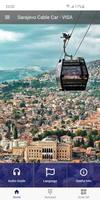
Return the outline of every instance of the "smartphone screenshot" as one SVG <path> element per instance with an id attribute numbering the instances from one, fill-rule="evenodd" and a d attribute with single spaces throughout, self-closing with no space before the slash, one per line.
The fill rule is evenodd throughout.
<path id="1" fill-rule="evenodd" d="M 63 199 L 74 200 L 100 200 L 100 6 L 98 1 L 91 2 L 84 0 L 71 1 L 67 0 L 57 1 L 49 1 L 43 0 L 34 2 L 30 0 L 25 2 L 1 0 L 0 5 L 0 200 L 12 200 L 16 199 L 27 200 L 59 200 Z"/>

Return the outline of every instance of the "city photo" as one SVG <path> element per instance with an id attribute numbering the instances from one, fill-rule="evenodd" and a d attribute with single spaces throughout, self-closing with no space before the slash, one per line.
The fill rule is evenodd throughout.
<path id="1" fill-rule="evenodd" d="M 77 24 L 76 27 L 72 24 L 4 24 L 0 24 L 0 163 L 100 163 L 100 36 L 100 25 Z"/>

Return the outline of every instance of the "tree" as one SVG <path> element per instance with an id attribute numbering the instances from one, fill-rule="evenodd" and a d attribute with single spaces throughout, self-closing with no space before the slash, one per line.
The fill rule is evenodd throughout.
<path id="1" fill-rule="evenodd" d="M 32 103 L 34 104 L 37 104 L 38 102 L 38 100 L 36 99 L 35 100 L 34 99 Z"/>
<path id="2" fill-rule="evenodd" d="M 2 139 L 2 135 L 0 133 L 0 142 Z"/>
<path id="3" fill-rule="evenodd" d="M 91 134 L 95 136 L 98 135 L 98 131 L 95 129 L 91 131 Z"/>
<path id="4" fill-rule="evenodd" d="M 18 139 L 18 131 L 16 126 L 14 126 L 13 131 L 14 135 L 14 139 Z"/>
<path id="5" fill-rule="evenodd" d="M 26 107 L 26 105 L 25 101 L 21 101 L 23 102 L 20 102 L 20 107 L 23 108 L 21 107 Z"/>
<path id="6" fill-rule="evenodd" d="M 94 142 L 93 138 L 91 134 L 89 134 L 88 137 L 88 146 L 90 147 L 94 147 Z"/>
<path id="7" fill-rule="evenodd" d="M 37 127 L 35 127 L 31 129 L 32 136 L 33 136 L 37 135 L 35 134 L 38 133 L 38 131 L 39 131 Z"/>
<path id="8" fill-rule="evenodd" d="M 79 141 L 78 139 L 75 143 L 75 147 L 80 147 L 81 145 L 80 139 Z"/>
<path id="9" fill-rule="evenodd" d="M 13 111 L 14 117 L 16 120 L 21 118 L 22 117 L 22 113 L 18 110 L 15 110 Z"/>
<path id="10" fill-rule="evenodd" d="M 84 140 L 82 136 L 82 139 L 81 144 L 84 145 Z"/>
<path id="11" fill-rule="evenodd" d="M 10 132 L 12 121 L 11 120 L 7 120 L 5 124 L 8 128 L 9 129 L 9 133 Z"/>
<path id="12" fill-rule="evenodd" d="M 81 129 L 80 135 L 83 137 L 87 136 L 87 131 L 83 129 L 82 131 Z"/>
<path id="13" fill-rule="evenodd" d="M 79 136 L 85 137 L 87 135 L 87 131 L 79 128 L 79 129 L 76 130 L 76 135 Z"/>
<path id="14" fill-rule="evenodd" d="M 79 115 L 74 115 L 72 118 L 73 122 L 75 122 L 75 121 L 79 120 Z"/>
<path id="15" fill-rule="evenodd" d="M 63 121 L 62 119 L 61 124 L 64 125 L 65 123 L 64 119 Z"/>

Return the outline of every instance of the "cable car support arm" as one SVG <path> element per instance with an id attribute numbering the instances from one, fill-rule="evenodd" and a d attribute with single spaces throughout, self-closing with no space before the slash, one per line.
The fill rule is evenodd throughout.
<path id="1" fill-rule="evenodd" d="M 71 37 L 71 35 L 69 34 L 63 33 L 63 36 L 60 38 L 63 38 L 63 46 L 64 56 L 64 60 L 66 57 L 70 57 L 72 60 L 72 55 L 67 54 L 66 49 L 66 45 Z"/>

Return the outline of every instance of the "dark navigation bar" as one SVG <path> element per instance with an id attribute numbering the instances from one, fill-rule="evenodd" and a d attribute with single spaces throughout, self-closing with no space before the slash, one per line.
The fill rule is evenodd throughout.
<path id="1" fill-rule="evenodd" d="M 0 11 L 0 23 L 3 24 L 75 24 L 73 23 L 82 24 L 91 24 L 89 23 L 96 24 L 100 24 L 100 11 Z"/>
<path id="2" fill-rule="evenodd" d="M 13 163 L 9 164 L 0 164 L 0 187 L 50 187 L 66 187 L 70 188 L 71 187 L 100 187 L 100 164 L 98 163 L 75 163 L 77 164 L 69 163 L 33 163 L 35 164 L 29 163 Z"/>

